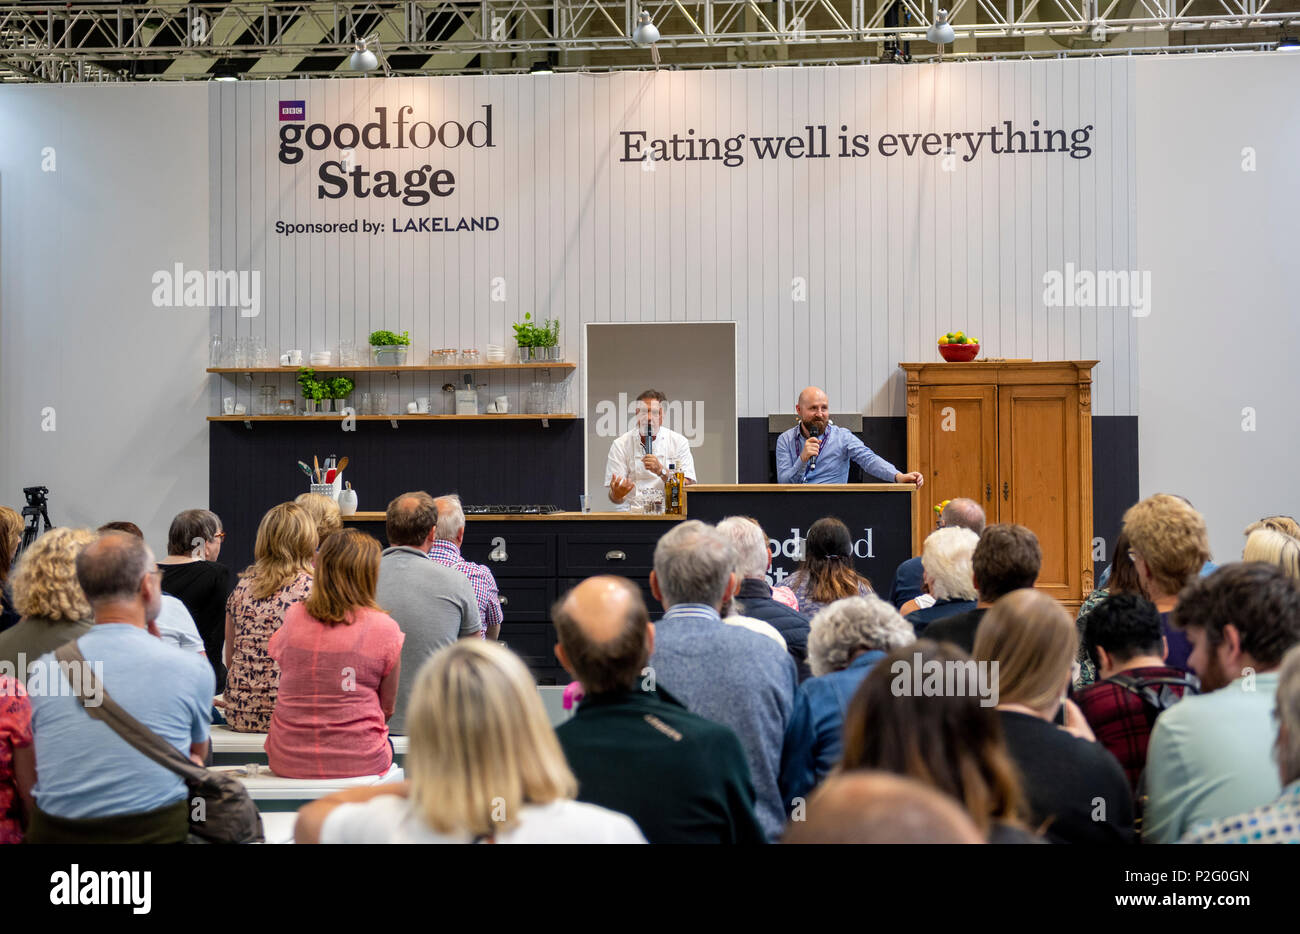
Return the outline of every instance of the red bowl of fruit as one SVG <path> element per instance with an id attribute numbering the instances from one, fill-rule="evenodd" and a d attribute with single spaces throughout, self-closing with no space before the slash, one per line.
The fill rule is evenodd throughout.
<path id="1" fill-rule="evenodd" d="M 939 353 L 946 362 L 965 362 L 973 360 L 979 353 L 980 346 L 977 340 L 967 337 L 961 332 L 951 332 L 940 338 L 938 345 Z"/>

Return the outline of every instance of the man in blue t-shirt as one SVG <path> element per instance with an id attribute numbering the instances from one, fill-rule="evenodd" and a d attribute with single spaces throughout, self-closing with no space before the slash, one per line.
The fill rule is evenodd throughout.
<path id="1" fill-rule="evenodd" d="M 885 482 L 915 483 L 919 489 L 925 480 L 919 471 L 899 472 L 893 464 L 876 454 L 852 432 L 834 425 L 829 419 L 829 404 L 827 394 L 816 386 L 809 386 L 800 393 L 796 408 L 799 423 L 779 436 L 776 451 L 777 475 L 779 483 L 847 483 L 849 461 L 857 464 L 869 476 Z"/>
<path id="2" fill-rule="evenodd" d="M 88 686 L 87 671 L 63 668 L 47 653 L 28 670 L 38 778 L 34 791 L 38 813 L 33 823 L 33 838 L 55 842 L 75 840 L 81 827 L 95 839 L 183 841 L 188 821 L 188 789 L 182 778 L 145 757 L 104 723 L 90 717 L 73 688 Z M 77 578 L 94 612 L 95 627 L 77 641 L 95 681 L 129 714 L 200 765 L 206 757 L 215 680 L 211 666 L 202 656 L 162 642 L 154 622 L 161 607 L 160 573 L 145 542 L 125 533 L 109 531 L 86 547 L 77 558 Z M 110 819 L 129 815 L 132 820 L 115 822 Z"/>

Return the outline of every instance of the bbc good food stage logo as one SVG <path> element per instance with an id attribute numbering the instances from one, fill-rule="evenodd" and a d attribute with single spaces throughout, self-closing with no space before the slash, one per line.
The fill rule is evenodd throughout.
<path id="1" fill-rule="evenodd" d="M 911 661 L 904 659 L 895 660 L 890 669 L 892 694 L 897 697 L 979 697 L 981 707 L 997 707 L 999 694 L 997 661 L 953 660 L 940 661 L 936 659 L 925 660 L 920 652 L 915 652 Z"/>

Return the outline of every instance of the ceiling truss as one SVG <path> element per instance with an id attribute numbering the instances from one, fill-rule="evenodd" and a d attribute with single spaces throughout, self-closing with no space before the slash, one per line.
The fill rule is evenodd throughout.
<path id="1" fill-rule="evenodd" d="M 213 65 L 236 60 L 251 77 L 348 74 L 344 61 L 358 36 L 378 35 L 395 74 L 511 72 L 549 55 L 564 70 L 564 56 L 576 53 L 631 53 L 626 61 L 604 67 L 644 67 L 630 38 L 638 11 L 648 11 L 661 32 L 660 50 L 694 50 L 682 68 L 768 64 L 830 63 L 865 61 L 864 44 L 889 40 L 917 42 L 921 58 L 937 50 L 924 39 L 937 7 L 933 0 L 900 0 L 903 26 L 884 25 L 893 0 L 702 0 L 477 0 L 408 0 L 404 2 L 275 2 L 187 3 L 165 1 L 146 4 L 0 4 L 0 78 L 23 81 L 179 80 L 210 77 Z M 1160 39 L 1178 30 L 1192 49 L 1268 48 L 1291 23 L 1300 24 L 1295 0 L 949 0 L 959 56 L 970 56 L 971 40 L 1045 37 L 1073 41 L 1058 54 L 1107 54 L 1170 50 Z M 1219 30 L 1250 31 L 1231 42 L 1194 42 Z M 1028 52 L 997 57 L 1034 57 L 1052 52 Z M 1113 43 L 1124 34 L 1138 34 L 1138 41 Z"/>

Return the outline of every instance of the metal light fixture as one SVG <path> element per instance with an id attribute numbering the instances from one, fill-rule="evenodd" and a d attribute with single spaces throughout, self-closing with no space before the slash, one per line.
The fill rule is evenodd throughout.
<path id="1" fill-rule="evenodd" d="M 661 38 L 661 34 L 651 20 L 650 14 L 643 10 L 638 17 L 637 25 L 632 34 L 632 41 L 639 45 L 649 45 L 653 61 L 656 66 L 660 64 L 660 55 L 657 48 L 657 43 Z"/>
<path id="2" fill-rule="evenodd" d="M 528 74 L 531 75 L 550 75 L 554 74 L 554 70 L 548 60 L 534 62 L 530 68 Z"/>
<path id="3" fill-rule="evenodd" d="M 947 10 L 941 9 L 936 12 L 934 23 L 927 30 L 926 36 L 928 41 L 937 45 L 952 44 L 955 40 L 955 31 L 949 23 Z"/>
<path id="4" fill-rule="evenodd" d="M 353 53 L 349 59 L 349 66 L 352 70 L 363 73 L 370 73 L 382 66 L 385 76 L 390 76 L 391 72 L 388 64 L 383 54 L 382 45 L 376 36 L 356 39 Z M 378 51 L 378 55 L 369 48 L 372 42 Z"/>

